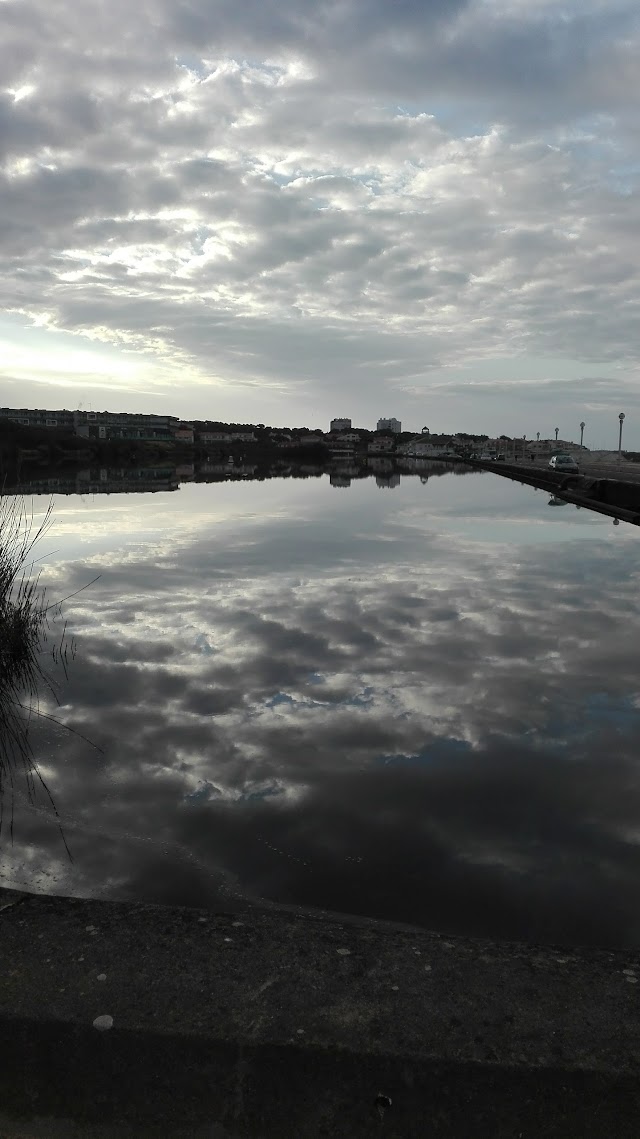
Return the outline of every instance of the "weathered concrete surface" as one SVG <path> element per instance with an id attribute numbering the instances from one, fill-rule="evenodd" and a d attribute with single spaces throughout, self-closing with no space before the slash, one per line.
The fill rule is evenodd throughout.
<path id="1" fill-rule="evenodd" d="M 563 1136 L 638 1136 L 640 1098 L 640 954 L 536 948 L 447 937 L 408 928 L 272 910 L 225 913 L 26 895 L 0 911 L 0 1135 L 83 1135 L 296 1136 Z M 112 1028 L 100 1032 L 92 1022 L 102 1015 L 114 1018 Z"/>
<path id="2" fill-rule="evenodd" d="M 487 470 L 513 480 L 530 485 L 562 498 L 568 502 L 634 525 L 640 525 L 640 480 L 630 481 L 614 478 L 603 477 L 601 472 L 597 475 L 585 473 L 581 466 L 580 474 L 558 471 L 539 464 L 495 462 L 482 462 L 465 460 L 471 467 Z"/>

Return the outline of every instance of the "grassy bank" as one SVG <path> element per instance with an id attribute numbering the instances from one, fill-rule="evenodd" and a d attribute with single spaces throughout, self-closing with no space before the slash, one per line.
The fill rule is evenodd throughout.
<path id="1" fill-rule="evenodd" d="M 67 657 L 73 652 L 73 645 L 67 637 L 65 623 L 60 624 L 61 608 L 60 603 L 50 603 L 42 586 L 36 564 L 36 547 L 51 525 L 51 507 L 39 523 L 28 513 L 22 499 L 5 497 L 0 494 L 0 831 L 7 820 L 12 836 L 14 792 L 19 781 L 24 787 L 31 802 L 40 788 L 55 811 L 52 798 L 34 760 L 31 742 L 31 728 L 34 720 L 42 715 L 38 702 L 44 691 L 55 695 L 54 681 L 47 670 L 50 664 L 66 666 Z M 8 797 L 10 810 L 4 812 Z"/>

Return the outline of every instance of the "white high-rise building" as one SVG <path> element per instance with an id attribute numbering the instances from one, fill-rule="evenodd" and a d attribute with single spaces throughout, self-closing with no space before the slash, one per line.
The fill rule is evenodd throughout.
<path id="1" fill-rule="evenodd" d="M 336 418 L 331 420 L 330 429 L 332 431 L 339 431 L 347 429 L 350 430 L 352 425 L 351 423 L 351 419 L 345 418 Z"/>
<path id="2" fill-rule="evenodd" d="M 380 418 L 377 423 L 377 430 L 381 431 L 385 430 L 400 434 L 402 429 L 401 422 L 395 418 Z"/>

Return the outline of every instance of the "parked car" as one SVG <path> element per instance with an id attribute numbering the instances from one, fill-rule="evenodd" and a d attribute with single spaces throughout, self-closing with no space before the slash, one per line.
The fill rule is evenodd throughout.
<path id="1" fill-rule="evenodd" d="M 494 456 L 487 452 L 482 452 L 479 457 L 481 461 L 494 461 Z"/>
<path id="2" fill-rule="evenodd" d="M 576 460 L 570 455 L 559 454 L 552 457 L 549 462 L 549 466 L 554 469 L 571 472 L 579 472 L 579 466 Z"/>

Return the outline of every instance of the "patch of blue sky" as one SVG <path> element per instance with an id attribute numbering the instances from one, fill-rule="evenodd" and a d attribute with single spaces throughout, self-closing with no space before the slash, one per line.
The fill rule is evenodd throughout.
<path id="1" fill-rule="evenodd" d="M 202 654 L 205 655 L 214 655 L 216 651 L 210 644 L 207 635 L 201 632 L 196 638 L 194 644 L 194 648 Z"/>
<path id="2" fill-rule="evenodd" d="M 367 686 L 363 690 L 361 694 L 352 697 L 346 698 L 340 702 L 340 706 L 368 708 L 373 704 L 375 692 L 372 687 Z"/>
<path id="3" fill-rule="evenodd" d="M 450 739 L 441 739 L 419 752 L 409 754 L 397 753 L 378 756 L 374 761 L 375 765 L 411 767 L 431 765 L 443 760 L 447 761 L 466 758 L 473 750 L 471 745 L 468 741 L 452 738 Z"/>
<path id="4" fill-rule="evenodd" d="M 269 708 L 277 707 L 283 705 L 287 705 L 292 706 L 298 703 L 291 695 L 283 692 L 279 692 L 265 702 L 265 706 Z"/>
<path id="5" fill-rule="evenodd" d="M 351 707 L 368 709 L 372 706 L 375 696 L 375 690 L 371 687 L 365 687 L 362 692 L 351 697 L 347 697 L 338 701 L 322 701 L 306 699 L 298 699 L 285 692 L 279 692 L 265 701 L 264 707 L 272 709 L 280 707 L 297 708 L 312 708 L 319 707 L 326 708 Z M 326 678 L 320 677 L 319 681 L 309 681 L 313 683 L 324 683 Z"/>
<path id="6" fill-rule="evenodd" d="M 482 136 L 489 133 L 493 125 L 489 119 L 478 117 L 477 107 L 473 107 L 471 101 L 440 101 L 436 100 L 427 104 L 406 102 L 395 106 L 391 105 L 385 108 L 390 114 L 416 118 L 421 115 L 432 116 L 439 126 L 455 137 L 464 138 Z"/>
<path id="7" fill-rule="evenodd" d="M 247 790 L 240 795 L 240 801 L 245 802 L 250 802 L 263 801 L 270 798 L 281 796 L 284 792 L 282 787 L 277 785 L 272 785 L 261 788 L 252 790 Z"/>
<path id="8" fill-rule="evenodd" d="M 631 696 L 613 697 L 603 692 L 593 694 L 588 700 L 585 713 L 590 723 L 592 731 L 594 725 L 610 725 L 623 732 L 629 732 L 637 728 L 640 724 L 640 709 L 633 704 Z"/>
<path id="9" fill-rule="evenodd" d="M 195 54 L 189 53 L 177 55 L 173 58 L 177 67 L 196 75 L 202 79 L 206 78 L 211 72 L 211 66 Z"/>
<path id="10" fill-rule="evenodd" d="M 223 793 L 220 788 L 208 781 L 200 781 L 197 788 L 184 796 L 184 801 L 193 804 L 203 803 L 215 799 L 219 799 L 223 797 Z"/>
<path id="11" fill-rule="evenodd" d="M 633 163 L 629 162 L 614 166 L 610 169 L 609 176 L 609 180 L 612 187 L 622 196 L 629 196 L 637 192 L 640 185 L 640 163 L 637 162 Z"/>
<path id="12" fill-rule="evenodd" d="M 261 59 L 243 58 L 229 58 L 228 62 L 236 65 L 241 71 L 249 71 L 255 74 L 260 73 L 270 80 L 276 80 L 283 74 L 285 69 L 280 64 L 268 63 Z M 198 76 L 199 78 L 204 79 L 212 73 L 212 59 L 204 59 L 195 53 L 181 53 L 174 56 L 176 66 Z"/>
<path id="13" fill-rule="evenodd" d="M 297 178 L 301 176 L 300 173 L 288 174 L 281 173 L 272 169 L 268 171 L 268 178 L 280 187 L 286 187 Z"/>
<path id="14" fill-rule="evenodd" d="M 546 752 L 567 752 L 579 740 L 589 742 L 598 729 L 612 728 L 623 734 L 629 734 L 636 731 L 640 725 L 640 709 L 634 705 L 632 695 L 616 697 L 604 692 L 592 693 L 578 708 L 566 709 L 558 706 L 551 710 L 545 726 L 532 730 L 527 742 Z M 559 695 L 558 700 L 560 704 L 565 697 Z"/>

